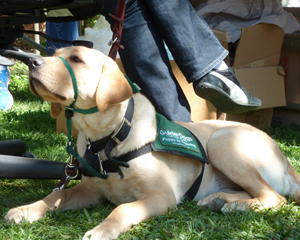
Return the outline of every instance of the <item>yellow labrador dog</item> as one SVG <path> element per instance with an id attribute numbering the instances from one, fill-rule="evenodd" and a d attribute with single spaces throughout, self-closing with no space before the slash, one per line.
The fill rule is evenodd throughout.
<path id="1" fill-rule="evenodd" d="M 74 127 L 78 130 L 77 151 L 83 157 L 88 143 L 87 140 L 96 141 L 109 135 L 118 129 L 123 120 L 130 99 L 134 98 L 134 111 L 129 135 L 112 149 L 111 156 L 117 157 L 140 148 L 153 141 L 156 137 L 156 125 L 155 110 L 147 98 L 139 93 L 132 94 L 132 89 L 114 61 L 98 51 L 82 47 L 69 47 L 58 50 L 54 57 L 49 57 L 31 60 L 30 69 L 30 83 L 33 93 L 52 103 L 51 108 L 52 117 L 57 117 L 61 110 L 61 105 L 69 106 L 74 100 L 74 92 L 71 77 L 66 67 L 60 57 L 66 60 L 74 71 L 77 80 L 78 90 L 78 96 L 75 107 L 79 109 L 89 109 L 96 106 L 99 110 L 92 114 L 75 113 L 72 119 Z M 163 214 L 180 204 L 184 195 L 201 172 L 202 166 L 200 162 L 193 159 L 160 152 L 150 152 L 128 161 L 129 167 L 120 167 L 123 174 L 123 178 L 117 173 L 108 173 L 108 179 L 103 179 L 96 177 L 82 177 L 82 182 L 74 187 L 53 192 L 42 200 L 12 209 L 6 215 L 6 220 L 13 220 L 18 223 L 24 220 L 33 222 L 43 217 L 47 211 L 58 210 L 62 211 L 79 207 L 87 207 L 98 204 L 107 199 L 118 206 L 112 212 L 104 221 L 85 234 L 84 239 L 107 239 L 114 239 L 134 225 L 150 217 Z M 300 177 L 280 151 L 277 144 L 267 134 L 249 125 L 240 123 L 214 120 L 209 120 L 195 123 L 180 123 L 200 139 L 210 162 L 205 168 L 202 184 L 194 199 L 201 206 L 212 206 L 217 202 L 221 203 L 221 211 L 245 210 L 251 208 L 258 210 L 265 208 L 281 206 L 287 202 L 283 196 L 291 196 L 299 205 L 300 201 Z M 104 163 L 107 158 L 103 149 L 99 154 Z"/>

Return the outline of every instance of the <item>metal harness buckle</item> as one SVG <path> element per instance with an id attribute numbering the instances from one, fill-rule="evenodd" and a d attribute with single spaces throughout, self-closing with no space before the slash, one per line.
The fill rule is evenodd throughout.
<path id="1" fill-rule="evenodd" d="M 110 40 L 108 44 L 108 46 L 112 46 L 118 39 L 118 37 L 114 37 L 116 38 Z"/>
<path id="2" fill-rule="evenodd" d="M 65 188 L 68 184 L 70 181 L 71 180 L 76 179 L 78 177 L 79 173 L 78 169 L 77 168 L 73 163 L 73 157 L 74 156 L 70 155 L 70 163 L 67 164 L 65 168 L 65 172 L 66 178 L 62 185 L 61 186 L 54 189 L 52 190 L 54 191 L 61 190 Z M 73 174 L 69 175 L 68 170 L 71 169 L 76 171 L 75 174 Z"/>
<path id="3" fill-rule="evenodd" d="M 123 126 L 125 122 L 128 126 L 129 124 L 130 129 L 132 127 L 131 123 L 125 118 L 123 118 L 122 122 L 119 127 L 116 131 L 111 138 L 118 144 L 120 144 L 123 142 L 119 140 L 116 136 L 119 132 Z"/>

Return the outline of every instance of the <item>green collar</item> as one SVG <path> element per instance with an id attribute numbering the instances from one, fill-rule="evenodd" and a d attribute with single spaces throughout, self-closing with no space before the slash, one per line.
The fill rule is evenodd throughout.
<path id="1" fill-rule="evenodd" d="M 69 105 L 71 106 L 66 107 L 66 108 L 75 112 L 81 113 L 86 115 L 87 114 L 92 114 L 98 111 L 98 109 L 96 105 L 95 107 L 85 110 L 81 109 L 77 109 L 75 108 L 75 104 L 77 100 L 78 94 L 78 90 L 76 78 L 74 72 L 69 64 L 64 58 L 60 57 L 59 57 L 62 61 L 66 67 L 69 72 L 70 75 L 72 79 L 74 94 L 74 101 Z"/>
<path id="2" fill-rule="evenodd" d="M 69 154 L 70 154 L 72 160 L 72 156 L 73 156 L 77 159 L 95 176 L 99 177 L 103 179 L 107 179 L 108 175 L 104 172 L 100 173 L 93 169 L 75 150 L 72 143 L 72 122 L 71 118 L 73 117 L 74 113 L 75 112 L 83 114 L 92 114 L 98 112 L 98 110 L 97 106 L 94 107 L 86 110 L 82 109 L 77 109 L 75 108 L 75 104 L 77 100 L 78 94 L 78 90 L 76 78 L 74 72 L 69 64 L 64 58 L 60 57 L 58 58 L 62 60 L 62 61 L 68 70 L 71 77 L 73 86 L 74 94 L 74 101 L 69 105 L 71 106 L 66 106 L 66 110 L 65 113 L 67 121 L 68 139 L 68 141 L 66 149 Z M 139 92 L 139 88 L 135 84 L 131 82 L 129 78 L 125 75 L 125 76 L 133 90 L 133 93 L 137 93 Z M 73 164 L 72 162 L 71 165 Z"/>
<path id="3" fill-rule="evenodd" d="M 74 101 L 67 107 L 66 108 L 71 110 L 74 112 L 76 112 L 84 114 L 92 114 L 98 111 L 98 110 L 97 106 L 94 107 L 87 110 L 80 109 L 76 109 L 75 106 L 75 104 L 77 100 L 78 94 L 78 90 L 76 78 L 74 72 L 69 64 L 64 58 L 60 57 L 59 57 L 62 61 L 66 67 L 72 79 L 73 86 L 74 92 Z M 124 75 L 126 78 L 132 89 L 134 94 L 137 93 L 141 92 L 140 91 L 137 85 L 131 82 L 131 80 L 127 77 L 129 76 Z"/>

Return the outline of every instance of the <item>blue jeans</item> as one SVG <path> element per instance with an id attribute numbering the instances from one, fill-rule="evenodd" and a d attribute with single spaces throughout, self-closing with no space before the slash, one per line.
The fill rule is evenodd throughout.
<path id="1" fill-rule="evenodd" d="M 167 54 L 163 42 L 165 42 L 172 54 L 175 61 L 189 83 L 199 79 L 206 74 L 222 61 L 227 56 L 228 52 L 221 45 L 205 21 L 198 16 L 190 4 L 188 0 L 127 0 L 123 32 L 121 42 L 125 49 L 119 51 L 120 56 L 126 72 L 130 79 L 141 87 L 141 91 L 152 103 L 155 107 L 157 112 L 162 114 L 170 120 L 187 122 L 191 121 L 190 114 L 190 107 L 186 98 L 175 78 L 172 72 Z M 107 13 L 115 14 L 117 4 L 118 0 L 105 0 L 104 9 L 102 13 L 112 25 L 112 19 L 107 16 Z"/>
<path id="2" fill-rule="evenodd" d="M 79 35 L 78 27 L 78 23 L 79 22 L 76 21 L 72 22 L 62 22 L 64 23 L 58 22 L 46 22 L 46 33 L 51 37 L 56 39 L 63 40 L 74 41 Z M 46 51 L 48 56 L 52 56 L 54 53 L 56 49 L 68 46 L 72 46 L 70 44 L 58 43 L 47 40 L 46 41 Z"/>

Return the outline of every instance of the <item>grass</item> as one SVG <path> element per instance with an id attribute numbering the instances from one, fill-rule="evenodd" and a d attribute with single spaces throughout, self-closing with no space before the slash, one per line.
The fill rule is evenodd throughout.
<path id="1" fill-rule="evenodd" d="M 276 209 L 265 210 L 257 213 L 252 211 L 228 213 L 213 212 L 209 210 L 203 211 L 193 202 L 178 207 L 177 211 L 152 218 L 133 227 L 130 231 L 121 235 L 119 239 L 237 239 L 290 239 L 300 239 L 300 208 L 289 200 L 289 205 Z M 1 179 L 0 184 L 0 239 L 10 240 L 65 239 L 81 239 L 85 232 L 97 225 L 106 218 L 115 206 L 111 205 L 102 205 L 89 209 L 77 209 L 61 213 L 55 212 L 47 213 L 46 217 L 32 224 L 26 223 L 17 224 L 4 222 L 4 216 L 10 208 L 36 201 L 43 198 L 51 192 L 56 182 L 52 180 L 12 179 Z M 12 77 L 9 87 L 15 101 L 12 109 L 5 112 L 0 110 L 0 140 L 21 139 L 27 144 L 27 151 L 34 153 L 38 158 L 59 161 L 68 161 L 68 157 L 65 151 L 65 146 L 67 139 L 63 133 L 56 133 L 55 121 L 49 116 L 50 105 L 34 96 L 28 88 L 27 67 L 19 63 L 11 69 Z M 296 169 L 300 173 L 300 126 L 293 125 L 288 127 L 269 128 L 267 133 L 279 143 L 281 149 Z"/>

